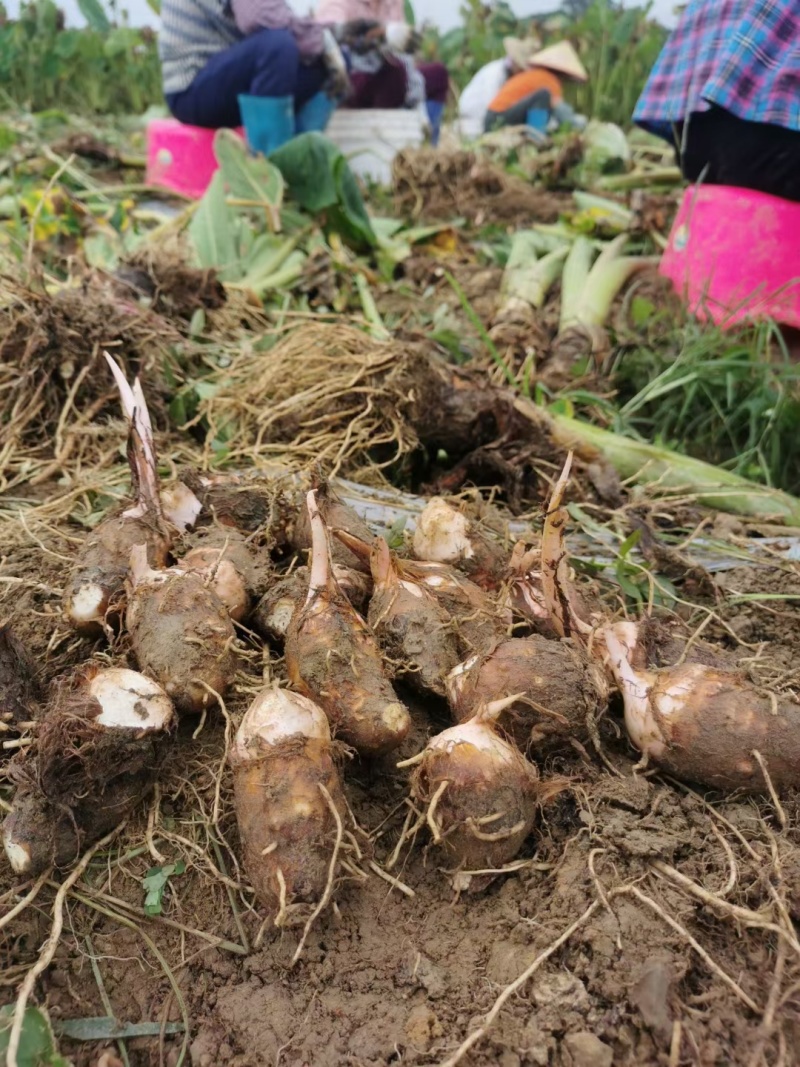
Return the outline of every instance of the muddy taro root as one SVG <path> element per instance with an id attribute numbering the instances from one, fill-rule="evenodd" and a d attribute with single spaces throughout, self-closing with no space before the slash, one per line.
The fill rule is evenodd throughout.
<path id="1" fill-rule="evenodd" d="M 549 640 L 538 634 L 523 638 L 510 638 L 500 642 L 487 655 L 476 655 L 458 665 L 447 678 L 447 696 L 455 719 L 461 723 L 471 717 L 480 706 L 516 693 L 518 697 L 503 713 L 501 720 L 503 727 L 512 733 L 520 746 L 573 737 L 583 740 L 588 736 L 588 724 L 595 718 L 605 704 L 605 689 L 600 671 L 586 656 L 583 648 L 568 642 Z"/>
<path id="2" fill-rule="evenodd" d="M 625 722 L 629 738 L 644 758 L 679 778 L 720 790 L 740 789 L 758 793 L 768 791 L 765 769 L 779 794 L 800 785 L 800 704 L 792 696 L 768 693 L 756 688 L 740 671 L 687 662 L 675 667 L 648 670 L 642 663 L 644 656 L 636 623 L 622 622 L 607 627 L 603 634 L 610 658 L 610 666 L 623 697 Z"/>
<path id="3" fill-rule="evenodd" d="M 323 708 L 337 738 L 352 746 L 362 755 L 375 756 L 388 752 L 400 745 L 410 730 L 411 720 L 408 711 L 398 698 L 385 672 L 378 644 L 372 631 L 337 587 L 330 570 L 327 528 L 316 505 L 315 492 L 310 491 L 308 501 L 313 539 L 309 591 L 306 601 L 294 614 L 287 635 L 285 649 L 287 671 L 294 686 Z"/>
<path id="4" fill-rule="evenodd" d="M 248 709 L 237 732 L 230 754 L 234 783 L 236 814 L 243 848 L 245 869 L 260 904 L 272 917 L 275 926 L 290 925 L 305 918 L 327 893 L 337 838 L 337 813 L 342 826 L 347 814 L 333 751 L 330 729 L 324 712 L 308 698 L 274 686 L 261 690 Z"/>
<path id="5" fill-rule="evenodd" d="M 459 654 L 455 630 L 451 618 L 424 584 L 402 570 L 402 565 L 383 538 L 376 538 L 369 552 L 373 586 L 367 619 L 396 675 L 403 675 L 417 688 L 445 696 L 445 677 L 458 662 Z M 346 535 L 337 531 L 337 536 L 347 538 L 348 545 L 355 542 Z"/>
<path id="6" fill-rule="evenodd" d="M 99 669 L 93 666 L 77 672 L 60 690 L 41 724 L 34 749 L 17 758 L 9 771 L 17 786 L 11 810 L 3 827 L 3 845 L 15 872 L 32 876 L 52 865 L 64 866 L 74 861 L 90 845 L 128 816 L 151 790 L 157 775 L 165 742 L 175 724 L 173 705 L 160 685 L 136 672 L 122 668 Z"/>
<path id="7" fill-rule="evenodd" d="M 253 615 L 253 625 L 264 638 L 283 644 L 295 609 L 303 604 L 307 598 L 309 585 L 309 570 L 305 567 L 299 567 L 272 584 L 258 603 Z M 358 612 L 366 611 L 373 586 L 370 578 L 362 572 L 338 565 L 333 565 L 333 575 L 336 585 Z"/>
<path id="8" fill-rule="evenodd" d="M 368 526 L 354 510 L 340 499 L 328 483 L 324 483 L 316 491 L 317 506 L 327 528 L 342 530 L 363 542 L 371 543 L 373 536 Z M 353 551 L 344 543 L 335 539 L 330 545 L 331 563 L 369 574 L 369 562 Z M 312 530 L 307 508 L 302 506 L 299 510 L 292 534 L 292 545 L 296 552 L 306 552 L 312 548 Z"/>
<path id="9" fill-rule="evenodd" d="M 423 752 L 405 764 L 415 763 L 411 781 L 412 797 L 426 812 L 434 843 L 442 849 L 455 873 L 453 881 L 456 888 L 482 888 L 486 879 L 469 872 L 496 872 L 515 857 L 534 824 L 537 808 L 538 776 L 536 769 L 518 750 L 497 733 L 495 722 L 506 702 L 500 701 L 480 709 L 470 720 L 448 729 L 431 739 Z"/>
<path id="10" fill-rule="evenodd" d="M 235 631 L 226 607 L 200 573 L 177 568 L 155 571 L 147 565 L 144 547 L 138 546 L 132 550 L 126 622 L 138 666 L 157 679 L 181 713 L 199 712 L 215 703 L 214 692 L 223 695 L 233 679 L 238 659 L 235 644 Z"/>

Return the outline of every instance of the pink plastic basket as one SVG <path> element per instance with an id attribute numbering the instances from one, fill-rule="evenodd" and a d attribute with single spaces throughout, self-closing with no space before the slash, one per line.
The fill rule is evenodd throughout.
<path id="1" fill-rule="evenodd" d="M 741 188 L 718 186 L 692 186 L 686 190 L 661 261 L 660 272 L 671 280 L 693 313 L 700 317 L 727 326 L 749 319 L 772 318 L 786 325 L 800 328 L 800 204 Z"/>
<path id="2" fill-rule="evenodd" d="M 217 168 L 217 163 L 213 149 L 215 130 L 189 126 L 171 118 L 153 120 L 147 128 L 147 160 L 146 181 L 148 185 L 166 188 L 192 198 L 199 198 L 204 194 Z"/>

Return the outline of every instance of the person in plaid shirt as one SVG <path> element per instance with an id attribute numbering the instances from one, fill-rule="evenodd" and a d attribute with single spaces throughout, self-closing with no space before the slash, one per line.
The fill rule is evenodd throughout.
<path id="1" fill-rule="evenodd" d="M 800 202 L 800 2 L 796 0 L 690 0 L 660 55 L 634 111 L 634 123 L 674 143 L 683 174 L 687 180 L 748 188 Z"/>

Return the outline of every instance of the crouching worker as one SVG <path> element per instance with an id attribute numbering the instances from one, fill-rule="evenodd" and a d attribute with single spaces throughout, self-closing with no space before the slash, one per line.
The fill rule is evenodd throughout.
<path id="1" fill-rule="evenodd" d="M 438 62 L 417 63 L 413 55 L 421 43 L 418 32 L 404 20 L 404 0 L 320 0 L 316 9 L 316 17 L 319 23 L 354 26 L 360 23 L 368 29 L 359 39 L 347 38 L 351 48 L 351 76 L 352 90 L 344 105 L 360 109 L 387 109 L 414 108 L 424 103 L 431 129 L 431 140 L 437 143 L 449 86 L 447 67 Z"/>
<path id="2" fill-rule="evenodd" d="M 164 95 L 172 115 L 183 123 L 212 129 L 244 125 L 251 149 L 267 154 L 289 140 L 296 133 L 324 129 L 338 98 L 348 90 L 347 66 L 334 29 L 324 28 L 311 19 L 297 17 L 284 0 L 163 0 L 161 8 L 162 26 L 159 39 Z M 349 28 L 339 27 L 338 36 L 343 40 Z"/>
<path id="3" fill-rule="evenodd" d="M 541 50 L 541 40 L 536 36 L 532 35 L 525 38 L 505 37 L 503 43 L 505 55 L 489 62 L 479 69 L 462 91 L 459 99 L 458 112 L 462 132 L 467 136 L 476 137 L 484 131 L 488 109 L 499 92 L 510 78 L 528 68 L 534 55 Z"/>
<path id="4" fill-rule="evenodd" d="M 588 75 L 572 45 L 567 40 L 547 47 L 531 56 L 526 69 L 508 78 L 489 105 L 484 124 L 486 131 L 509 125 L 529 125 L 543 132 L 549 127 L 565 124 L 580 127 L 586 124 L 583 116 L 577 115 L 563 99 L 563 85 L 564 81 L 583 82 L 588 81 Z"/>
<path id="5" fill-rule="evenodd" d="M 689 0 L 655 65 L 632 117 L 638 125 L 674 144 L 683 175 L 688 181 L 745 188 L 800 202 L 800 5 L 794 0 Z"/>

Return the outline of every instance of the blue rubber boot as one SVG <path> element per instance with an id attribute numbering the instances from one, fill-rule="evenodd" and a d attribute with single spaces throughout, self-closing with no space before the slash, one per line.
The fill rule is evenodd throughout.
<path id="1" fill-rule="evenodd" d="M 253 152 L 266 155 L 279 148 L 293 137 L 295 132 L 294 102 L 292 97 L 263 97 L 248 95 L 239 95 L 238 100 L 241 117 L 249 146 Z"/>
<path id="2" fill-rule="evenodd" d="M 431 142 L 434 146 L 438 145 L 441 129 L 441 121 L 445 106 L 444 102 L 426 101 L 426 109 L 431 128 Z"/>
<path id="3" fill-rule="evenodd" d="M 532 108 L 527 112 L 526 123 L 532 129 L 542 133 L 546 132 L 549 119 L 549 111 L 541 108 Z"/>
<path id="4" fill-rule="evenodd" d="M 295 121 L 297 134 L 301 133 L 325 130 L 331 117 L 337 106 L 337 101 L 328 96 L 327 92 L 319 91 L 313 96 L 296 112 Z"/>

